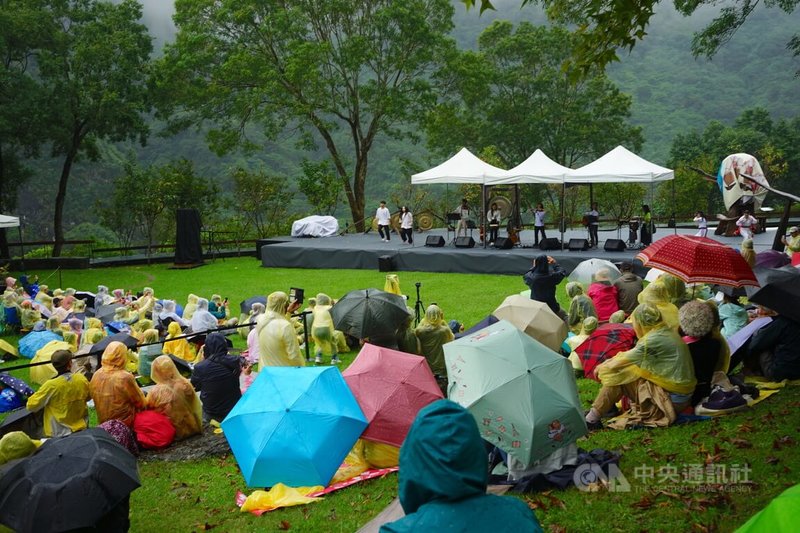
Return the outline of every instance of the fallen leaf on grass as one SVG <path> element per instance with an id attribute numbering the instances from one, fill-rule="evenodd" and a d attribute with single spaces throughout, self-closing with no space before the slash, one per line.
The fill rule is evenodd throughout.
<path id="1" fill-rule="evenodd" d="M 737 426 L 737 430 L 735 430 L 739 433 L 746 433 L 753 432 L 753 430 L 752 426 L 748 423 L 744 423 Z"/>
<path id="2" fill-rule="evenodd" d="M 748 448 L 752 448 L 753 444 L 749 440 L 737 438 L 733 438 L 730 442 L 737 448 L 743 449 Z"/>
<path id="3" fill-rule="evenodd" d="M 292 527 L 291 526 L 289 522 L 285 520 L 282 520 L 278 526 L 278 529 L 284 531 L 288 530 Z"/>
<path id="4" fill-rule="evenodd" d="M 767 456 L 765 460 L 767 464 L 773 464 L 771 465 L 778 464 L 780 461 L 780 459 L 774 456 Z"/>
<path id="5" fill-rule="evenodd" d="M 552 525 L 549 525 L 548 529 L 550 533 L 566 533 L 567 531 L 566 527 L 555 524 L 550 524 Z"/>
<path id="6" fill-rule="evenodd" d="M 641 509 L 648 509 L 652 507 L 654 503 L 652 499 L 646 495 L 637 502 L 631 505 L 634 507 Z"/>
<path id="7" fill-rule="evenodd" d="M 773 446 L 772 444 L 773 449 L 777 450 L 781 450 L 783 448 L 787 446 L 792 446 L 795 444 L 795 440 L 790 436 L 786 435 L 779 438 L 773 441 Z"/>
<path id="8" fill-rule="evenodd" d="M 213 525 L 206 522 L 197 526 L 199 531 L 207 531 L 212 529 L 216 527 L 216 525 Z"/>

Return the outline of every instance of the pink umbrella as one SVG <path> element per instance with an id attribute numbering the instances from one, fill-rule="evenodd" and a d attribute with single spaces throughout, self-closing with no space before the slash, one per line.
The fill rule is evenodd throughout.
<path id="1" fill-rule="evenodd" d="M 400 447 L 414 419 L 421 408 L 443 397 L 438 385 L 424 357 L 414 355 L 373 345 L 366 343 L 351 365 L 343 372 L 343 376 L 367 419 L 368 425 L 361 438 Z"/>

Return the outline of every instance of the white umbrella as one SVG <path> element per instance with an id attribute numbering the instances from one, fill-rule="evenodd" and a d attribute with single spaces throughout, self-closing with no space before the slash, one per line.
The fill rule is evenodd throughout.
<path id="1" fill-rule="evenodd" d="M 499 320 L 506 320 L 527 334 L 555 352 L 559 354 L 560 347 L 567 335 L 567 328 L 565 322 L 544 303 L 519 295 L 508 296 L 492 313 Z"/>
<path id="2" fill-rule="evenodd" d="M 612 282 L 622 275 L 619 270 L 611 261 L 593 258 L 584 261 L 578 264 L 568 277 L 569 281 L 574 281 L 579 282 L 588 287 L 594 280 L 594 274 L 599 270 L 604 268 L 608 270 L 610 279 Z"/>
<path id="3" fill-rule="evenodd" d="M 645 281 L 647 281 L 651 283 L 657 280 L 661 275 L 666 273 L 666 272 L 657 268 L 651 268 L 648 272 L 645 277 Z"/>

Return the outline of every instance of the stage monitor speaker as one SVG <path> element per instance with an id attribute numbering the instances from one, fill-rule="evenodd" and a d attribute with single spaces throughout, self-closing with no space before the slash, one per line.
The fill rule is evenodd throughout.
<path id="1" fill-rule="evenodd" d="M 623 240 L 617 239 L 606 239 L 604 246 L 604 250 L 610 252 L 622 252 L 626 250 L 626 244 Z"/>
<path id="2" fill-rule="evenodd" d="M 540 241 L 539 248 L 542 250 L 553 250 L 560 249 L 561 245 L 560 241 L 556 238 L 547 238 Z"/>
<path id="3" fill-rule="evenodd" d="M 440 235 L 430 235 L 426 237 L 425 246 L 434 247 L 445 247 L 445 238 Z"/>
<path id="4" fill-rule="evenodd" d="M 378 266 L 380 272 L 391 272 L 395 270 L 394 257 L 390 255 L 384 255 L 378 257 Z"/>
<path id="5" fill-rule="evenodd" d="M 497 237 L 494 244 L 495 248 L 507 250 L 513 248 L 514 242 L 510 238 L 506 237 Z"/>
<path id="6" fill-rule="evenodd" d="M 472 237 L 468 236 L 464 236 L 455 238 L 455 246 L 458 248 L 473 248 L 475 245 L 475 241 Z"/>
<path id="7" fill-rule="evenodd" d="M 200 214 L 197 209 L 178 209 L 176 216 L 176 240 L 174 264 L 181 265 L 199 264 L 203 262 L 203 254 L 201 240 L 201 223 Z"/>
<path id="8" fill-rule="evenodd" d="M 589 241 L 586 239 L 576 239 L 574 238 L 569 240 L 568 247 L 569 251 L 585 251 L 589 249 Z"/>

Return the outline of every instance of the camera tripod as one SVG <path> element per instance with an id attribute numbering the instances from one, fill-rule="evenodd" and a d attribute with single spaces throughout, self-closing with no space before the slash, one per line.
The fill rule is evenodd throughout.
<path id="1" fill-rule="evenodd" d="M 416 300 L 414 308 L 415 312 L 415 326 L 418 325 L 425 311 L 425 308 L 421 300 L 420 295 L 421 282 L 415 282 L 416 290 Z"/>

